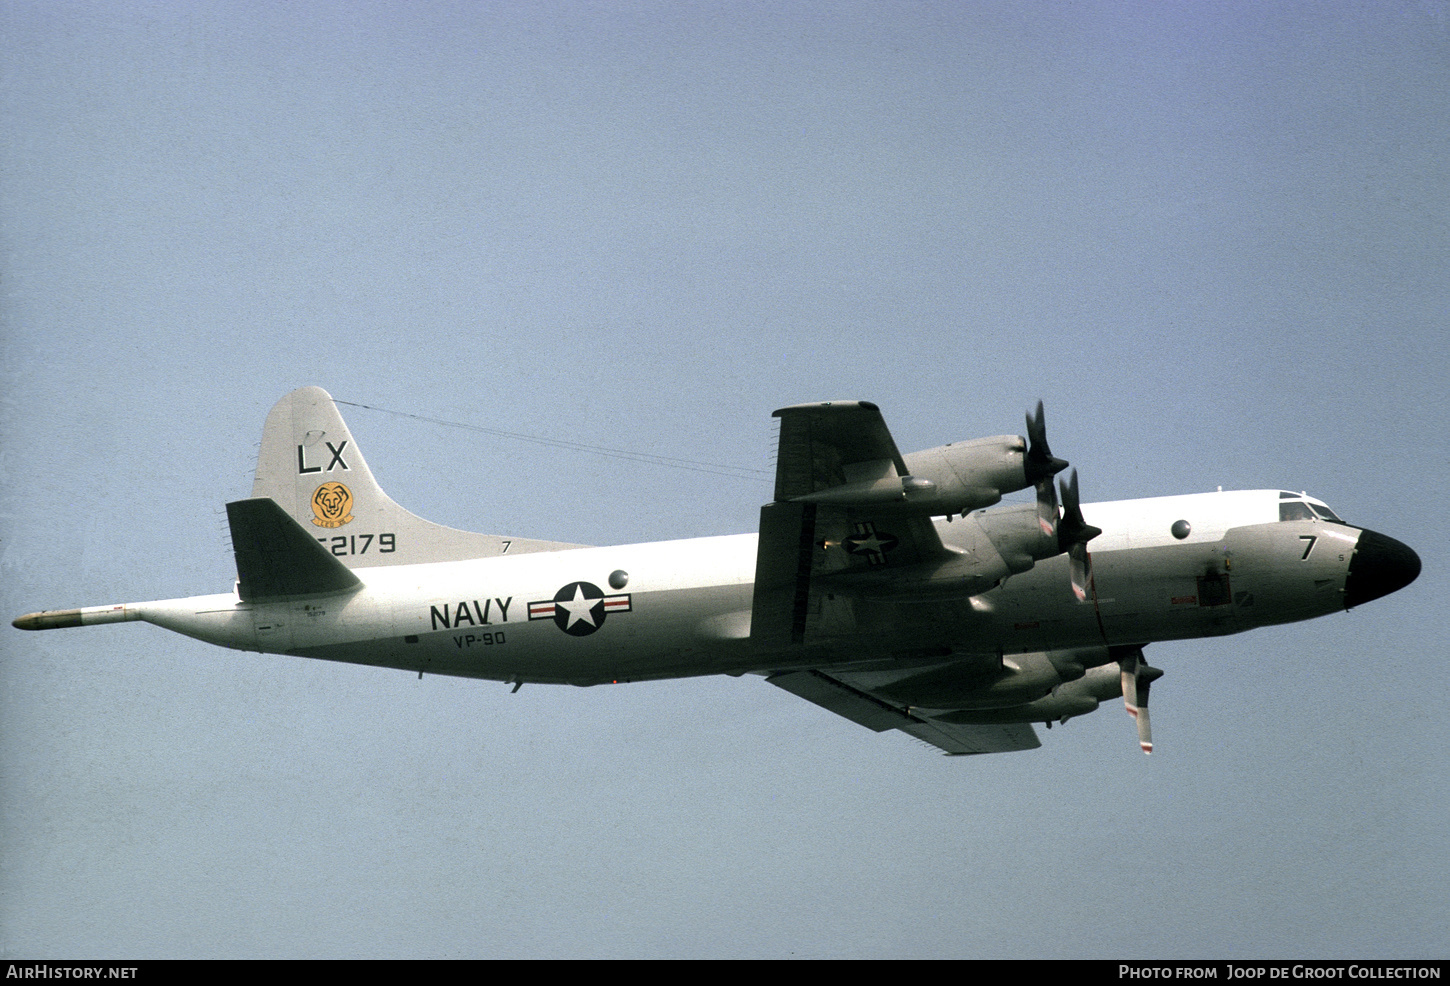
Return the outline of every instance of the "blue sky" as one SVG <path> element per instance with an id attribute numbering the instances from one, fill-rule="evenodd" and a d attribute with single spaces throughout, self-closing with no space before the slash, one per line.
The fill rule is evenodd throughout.
<path id="1" fill-rule="evenodd" d="M 1349 520 L 1411 543 L 1425 563 L 1414 586 L 1349 614 L 1223 639 L 1156 645 L 1155 757 L 1139 756 L 1130 720 L 1112 707 L 1049 732 L 1034 753 L 950 760 L 900 734 L 875 735 L 753 679 L 702 679 L 587 690 L 508 686 L 217 650 L 143 625 L 0 636 L 0 951 L 9 956 L 666 956 L 1425 957 L 1447 952 L 1450 785 L 1444 531 L 1435 523 L 1447 488 L 1450 12 L 1445 3 L 748 4 L 5 3 L 0 98 L 0 598 L 7 613 L 224 591 L 234 577 L 222 504 L 247 494 L 265 412 L 291 388 L 318 383 L 338 399 L 481 428 L 709 462 L 746 471 L 730 477 L 545 446 L 374 410 L 343 409 L 381 484 L 420 516 L 468 529 L 602 545 L 753 530 L 770 491 L 774 407 L 835 397 L 876 401 L 903 450 L 1021 429 L 1022 411 L 1045 399 L 1053 450 L 1078 466 L 1088 501 L 1240 487 L 1309 489 Z"/>

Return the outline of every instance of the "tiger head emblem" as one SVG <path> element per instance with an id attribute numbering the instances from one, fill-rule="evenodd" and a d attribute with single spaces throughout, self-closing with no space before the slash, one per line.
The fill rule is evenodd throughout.
<path id="1" fill-rule="evenodd" d="M 336 482 L 327 482 L 318 487 L 310 501 L 314 513 L 313 524 L 325 528 L 337 528 L 354 520 L 351 512 L 354 498 L 346 485 Z"/>

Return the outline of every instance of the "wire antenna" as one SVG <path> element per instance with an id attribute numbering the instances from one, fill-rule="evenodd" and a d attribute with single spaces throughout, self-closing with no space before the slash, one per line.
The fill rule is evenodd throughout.
<path id="1" fill-rule="evenodd" d="M 771 473 L 765 470 L 699 461 L 620 449 L 596 446 L 571 440 L 529 435 L 354 402 L 334 399 L 335 403 L 478 433 L 525 442 L 672 468 L 767 482 L 771 480 Z"/>

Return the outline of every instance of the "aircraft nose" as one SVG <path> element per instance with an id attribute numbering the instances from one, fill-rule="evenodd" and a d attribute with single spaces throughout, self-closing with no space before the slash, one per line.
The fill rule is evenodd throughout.
<path id="1" fill-rule="evenodd" d="M 1421 572 L 1421 562 L 1417 554 L 1406 545 L 1394 539 L 1370 530 L 1362 530 L 1356 548 L 1349 565 L 1345 586 L 1345 604 L 1347 609 L 1391 593 L 1413 582 Z"/>

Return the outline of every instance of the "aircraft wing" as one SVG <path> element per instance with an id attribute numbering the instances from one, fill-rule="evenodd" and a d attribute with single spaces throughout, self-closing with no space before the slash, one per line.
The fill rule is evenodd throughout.
<path id="1" fill-rule="evenodd" d="M 908 471 L 877 406 L 869 402 L 837 401 L 792 406 L 775 411 L 773 415 L 781 420 L 775 494 L 776 501 L 786 501 L 839 490 L 849 484 L 861 485 L 891 476 L 904 476 Z M 898 481 L 888 492 L 898 499 L 901 488 Z"/>
<path id="2" fill-rule="evenodd" d="M 960 655 L 961 634 L 973 617 L 966 595 L 992 587 L 997 577 L 977 562 L 992 550 L 967 540 L 968 550 L 944 545 L 928 510 L 909 502 L 914 482 L 876 404 L 841 401 L 791 406 L 774 412 L 781 422 L 774 501 L 762 508 L 751 630 L 751 640 L 766 663 L 789 669 L 766 677 L 773 684 L 873 730 L 898 729 L 954 755 L 1031 749 L 1041 745 L 1029 724 L 961 724 L 930 717 L 888 694 L 892 679 L 942 668 L 948 674 L 973 674 L 977 663 Z"/>
<path id="3" fill-rule="evenodd" d="M 1032 725 L 1024 723 L 994 724 L 954 724 L 928 718 L 868 690 L 852 674 L 811 669 L 770 675 L 766 681 L 876 732 L 898 729 L 954 755 L 1007 752 L 1037 748 L 1040 742 Z"/>
<path id="4" fill-rule="evenodd" d="M 876 404 L 840 401 L 792 406 L 774 412 L 781 421 L 774 501 L 762 509 L 751 635 L 756 646 L 766 651 L 828 643 L 863 631 L 868 621 L 861 604 L 873 591 L 950 561 L 954 554 L 944 546 L 929 516 L 907 508 L 904 480 L 909 481 L 906 467 Z"/>

